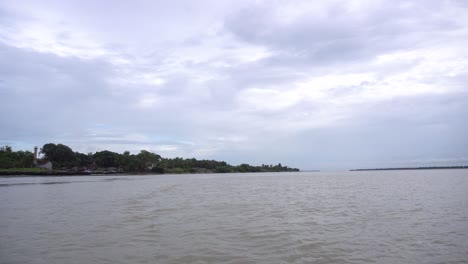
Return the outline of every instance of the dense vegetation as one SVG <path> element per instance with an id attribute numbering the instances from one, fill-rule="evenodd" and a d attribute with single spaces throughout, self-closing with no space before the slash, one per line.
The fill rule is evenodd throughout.
<path id="1" fill-rule="evenodd" d="M 3 146 L 5 147 L 0 147 L 0 168 L 31 168 L 33 165 L 33 153 L 29 151 L 13 151 L 11 147 L 9 146 Z"/>
<path id="2" fill-rule="evenodd" d="M 104 171 L 102 170 L 121 172 L 141 172 L 164 173 L 208 173 L 213 172 L 217 173 L 240 172 L 269 172 L 292 171 L 299 171 L 298 169 L 280 165 L 268 165 L 254 166 L 247 164 L 243 164 L 236 166 L 231 165 L 223 161 L 190 159 L 176 158 L 164 158 L 157 154 L 142 149 L 139 154 L 131 154 L 128 150 L 122 154 L 106 150 L 93 153 L 85 154 L 73 151 L 70 147 L 62 144 L 47 143 L 39 150 L 43 157 L 41 161 L 52 161 L 54 169 L 60 169 L 80 171 Z M 0 169 L 23 168 L 29 168 L 33 167 L 33 153 L 29 151 L 13 151 L 10 146 L 0 147 Z"/>

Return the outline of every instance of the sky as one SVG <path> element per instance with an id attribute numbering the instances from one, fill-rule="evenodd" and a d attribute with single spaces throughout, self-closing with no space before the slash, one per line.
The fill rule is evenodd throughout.
<path id="1" fill-rule="evenodd" d="M 276 1 L 218 1 L 190 0 L 158 1 L 146 0 L 124 1 L 72 1 L 0 0 L 0 144 L 26 150 L 51 142 L 64 144 L 83 153 L 105 150 L 137 153 L 143 149 L 168 157 L 224 160 L 232 164 L 281 164 L 303 169 L 338 170 L 351 168 L 468 165 L 468 0 L 382 1 L 378 0 Z"/>

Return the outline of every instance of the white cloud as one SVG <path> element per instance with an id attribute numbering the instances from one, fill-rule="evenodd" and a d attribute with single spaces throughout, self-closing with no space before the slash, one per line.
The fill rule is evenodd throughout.
<path id="1" fill-rule="evenodd" d="M 367 130 L 376 131 L 375 138 L 396 142 L 391 131 L 403 131 L 403 127 L 412 127 L 404 132 L 408 140 L 424 130 L 422 124 L 408 125 L 407 120 L 424 120 L 425 124 L 444 124 L 447 130 L 430 132 L 433 140 L 443 142 L 448 136 L 462 143 L 440 144 L 433 152 L 389 149 L 389 153 L 380 155 L 383 160 L 398 156 L 412 160 L 438 158 L 437 152 L 452 157 L 468 155 L 457 147 L 468 142 L 461 136 L 468 128 L 460 122 L 467 117 L 468 54 L 465 47 L 468 42 L 467 8 L 454 2 L 424 1 L 359 1 L 306 1 L 185 1 L 182 8 L 176 3 L 145 1 L 135 3 L 102 1 L 90 3 L 67 1 L 8 1 L 0 6 L 0 94 L 3 99 L 1 121 L 7 128 L 0 131 L 0 140 L 24 146 L 26 142 L 62 140 L 82 150 L 100 150 L 106 148 L 116 151 L 146 149 L 170 156 L 213 158 L 226 158 L 233 162 L 280 162 L 308 168 L 306 157 L 320 158 L 320 154 L 341 150 L 344 158 L 338 159 L 331 155 L 321 163 L 328 167 L 335 162 L 367 164 L 372 159 L 370 154 L 361 160 L 354 159 L 354 153 L 362 150 L 352 142 L 360 142 L 372 150 L 371 144 L 360 140 Z M 337 129 L 355 132 L 344 142 L 339 142 Z M 34 135 L 19 120 L 26 119 L 36 128 Z M 47 125 L 38 118 L 30 118 L 31 112 L 38 117 L 48 116 Z M 97 122 L 103 125 L 101 130 L 94 127 Z M 389 129 L 374 129 L 375 124 Z M 381 120 L 390 120 L 388 124 L 380 124 Z"/>

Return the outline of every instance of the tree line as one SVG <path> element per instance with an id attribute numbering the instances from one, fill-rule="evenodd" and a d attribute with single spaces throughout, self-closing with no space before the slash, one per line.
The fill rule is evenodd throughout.
<path id="1" fill-rule="evenodd" d="M 164 158 L 157 154 L 142 149 L 138 154 L 131 154 L 128 150 L 121 154 L 106 150 L 86 154 L 74 151 L 68 146 L 61 144 L 47 143 L 39 150 L 42 155 L 42 161 L 48 161 L 52 162 L 54 169 L 75 170 L 111 170 L 121 172 L 141 172 L 164 173 L 212 173 L 247 172 L 268 172 L 299 171 L 299 169 L 281 165 L 281 163 L 274 165 L 268 165 L 254 166 L 247 164 L 241 164 L 236 166 L 228 164 L 224 161 L 208 160 L 198 160 L 194 158 L 186 159 L 178 157 L 174 158 Z M 33 161 L 34 154 L 29 151 L 13 151 L 10 146 L 0 147 L 0 168 L 6 169 L 11 168 L 30 168 L 34 166 Z"/>

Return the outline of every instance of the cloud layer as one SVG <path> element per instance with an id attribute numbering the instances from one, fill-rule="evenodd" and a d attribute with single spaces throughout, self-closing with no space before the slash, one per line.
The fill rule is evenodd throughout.
<path id="1" fill-rule="evenodd" d="M 256 164 L 280 162 L 305 169 L 338 169 L 377 166 L 406 166 L 455 165 L 468 163 L 468 52 L 468 6 L 462 1 L 360 1 L 177 1 L 162 3 L 155 1 L 116 2 L 112 1 L 4 1 L 0 6 L 0 143 L 25 148 L 50 142 L 63 143 L 83 152 L 107 149 L 117 151 L 146 149 L 170 157 L 175 156 L 220 159 L 236 164 L 246 162 Z"/>

